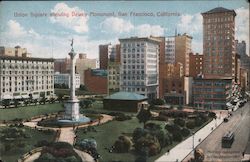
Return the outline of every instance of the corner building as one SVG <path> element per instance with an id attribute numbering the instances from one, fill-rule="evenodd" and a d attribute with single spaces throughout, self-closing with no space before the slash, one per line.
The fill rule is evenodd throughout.
<path id="1" fill-rule="evenodd" d="M 54 60 L 52 59 L 36 58 L 30 57 L 0 56 L 0 100 L 5 99 L 13 99 L 28 98 L 32 95 L 33 98 L 48 97 L 54 94 Z"/>
<path id="2" fill-rule="evenodd" d="M 236 48 L 235 45 L 235 18 L 236 14 L 234 10 L 231 10 L 219 7 L 206 12 L 202 13 L 203 19 L 203 43 L 204 65 L 204 74 L 205 78 L 234 77 L 235 71 L 235 64 L 234 64 Z"/>

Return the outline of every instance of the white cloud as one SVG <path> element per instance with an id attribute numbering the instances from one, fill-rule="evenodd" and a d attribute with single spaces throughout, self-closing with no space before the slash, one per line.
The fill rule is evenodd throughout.
<path id="1" fill-rule="evenodd" d="M 160 36 L 164 35 L 164 27 L 163 29 L 160 25 L 156 25 L 144 24 L 136 26 L 134 25 L 129 21 L 125 20 L 121 18 L 113 17 L 108 17 L 110 18 L 106 18 L 101 24 L 101 28 L 102 32 L 106 33 L 121 34 L 127 34 L 134 35 L 142 37 L 146 37 L 151 35 L 156 36 Z"/>
<path id="2" fill-rule="evenodd" d="M 177 24 L 178 30 L 178 32 L 192 34 L 190 35 L 199 34 L 203 34 L 201 33 L 202 31 L 202 15 L 199 13 L 197 13 L 193 15 L 185 14 L 186 15 L 181 15 L 180 20 Z"/>
<path id="3" fill-rule="evenodd" d="M 143 25 L 140 25 L 136 27 L 134 28 L 136 29 L 134 29 L 137 36 L 142 37 L 146 37 L 151 35 L 154 36 L 164 36 L 164 28 L 163 28 L 159 25 L 141 24 Z"/>
<path id="4" fill-rule="evenodd" d="M 119 34 L 125 32 L 130 32 L 134 27 L 131 23 L 130 21 L 127 21 L 123 19 L 115 17 L 109 17 L 105 19 L 101 24 L 101 26 L 102 32 L 111 33 L 117 33 Z"/>
<path id="5" fill-rule="evenodd" d="M 68 4 L 62 3 L 57 3 L 51 11 L 52 13 L 63 14 L 65 15 L 63 16 L 56 16 L 50 17 L 51 22 L 53 23 L 57 23 L 66 28 L 71 29 L 78 33 L 81 33 L 88 32 L 88 26 L 87 22 L 89 18 L 88 16 L 73 16 L 72 13 L 73 12 L 85 14 L 84 10 L 79 9 L 81 8 L 75 7 L 72 8 L 67 5 Z"/>
<path id="6" fill-rule="evenodd" d="M 238 39 L 239 41 L 243 41 L 242 40 L 246 41 L 247 49 L 247 53 L 249 53 L 249 23 L 249 9 L 247 9 L 242 7 L 240 8 L 239 8 L 235 10 L 237 14 L 235 22 L 236 30 L 236 39 Z"/>
<path id="7" fill-rule="evenodd" d="M 12 36 L 13 37 L 18 37 L 26 35 L 27 33 L 25 30 L 17 21 L 13 20 L 9 20 L 7 23 L 7 25 L 8 29 L 7 34 Z"/>

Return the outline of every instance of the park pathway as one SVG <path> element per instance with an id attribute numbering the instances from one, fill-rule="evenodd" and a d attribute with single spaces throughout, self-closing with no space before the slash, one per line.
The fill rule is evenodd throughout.
<path id="1" fill-rule="evenodd" d="M 72 146 L 74 143 L 74 141 L 76 136 L 74 131 L 72 127 L 64 128 L 58 128 L 46 127 L 38 126 L 37 123 L 43 118 L 39 118 L 26 122 L 22 123 L 26 126 L 34 128 L 47 129 L 51 129 L 55 130 L 55 131 L 60 129 L 61 131 L 61 132 L 57 141 L 67 142 L 71 144 Z M 96 121 L 92 123 L 79 126 L 78 127 L 78 128 L 82 128 L 86 127 L 91 126 L 102 124 L 107 122 L 113 120 L 113 117 L 109 115 L 102 114 L 103 117 L 100 121 Z M 74 149 L 79 156 L 85 161 L 83 162 L 95 162 L 95 161 L 92 156 L 85 152 L 75 149 Z M 24 162 L 32 162 L 39 157 L 41 153 L 35 153 L 26 159 Z"/>

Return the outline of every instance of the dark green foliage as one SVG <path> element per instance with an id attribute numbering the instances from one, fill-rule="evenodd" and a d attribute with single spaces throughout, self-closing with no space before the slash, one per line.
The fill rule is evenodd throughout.
<path id="1" fill-rule="evenodd" d="M 120 136 L 116 142 L 115 140 L 114 147 L 114 151 L 118 153 L 123 153 L 127 152 L 131 149 L 132 145 L 132 142 L 129 137 L 125 136 Z"/>
<path id="2" fill-rule="evenodd" d="M 216 113 L 212 112 L 209 112 L 208 116 L 211 118 L 217 119 L 216 118 Z"/>
<path id="3" fill-rule="evenodd" d="M 176 118 L 176 117 L 185 118 L 188 116 L 188 113 L 184 111 L 180 110 L 164 110 L 166 111 L 161 111 L 159 114 L 159 115 L 163 115 L 164 116 Z"/>
<path id="4" fill-rule="evenodd" d="M 186 136 L 190 135 L 190 130 L 186 128 L 182 128 L 181 131 L 181 133 L 183 137 L 188 137 Z"/>
<path id="5" fill-rule="evenodd" d="M 165 127 L 166 130 L 171 133 L 176 132 L 180 132 L 181 128 L 177 125 L 175 124 L 167 124 Z"/>
<path id="6" fill-rule="evenodd" d="M 182 140 L 183 139 L 181 134 L 180 131 L 175 131 L 172 133 L 173 139 L 173 141 L 181 142 Z"/>
<path id="7" fill-rule="evenodd" d="M 160 152 L 161 148 L 160 144 L 157 138 L 156 137 L 149 134 L 146 134 L 146 135 L 138 139 L 134 144 L 135 150 L 140 154 L 142 154 L 144 151 L 146 147 L 148 150 L 148 155 L 151 156 L 158 154 Z"/>
<path id="8" fill-rule="evenodd" d="M 181 118 L 175 118 L 174 121 L 174 123 L 182 127 L 186 126 L 185 125 L 185 120 Z"/>
<path id="9" fill-rule="evenodd" d="M 152 104 L 155 105 L 164 105 L 165 104 L 165 100 L 163 99 L 157 98 L 159 99 L 156 99 L 152 100 Z"/>
<path id="10" fill-rule="evenodd" d="M 190 120 L 186 123 L 186 127 L 189 129 L 194 129 L 195 127 L 195 121 L 194 120 Z"/>
<path id="11" fill-rule="evenodd" d="M 64 142 L 54 142 L 56 143 L 52 143 L 43 148 L 41 156 L 36 160 L 33 162 L 81 162 L 81 158 L 74 152 L 73 147 L 73 146 L 68 143 Z"/>
<path id="12" fill-rule="evenodd" d="M 149 119 L 150 121 L 150 119 L 152 115 L 149 109 L 142 109 L 144 108 L 140 109 L 140 110 L 136 117 L 138 118 L 139 122 L 144 124 L 145 126 L 145 124 Z"/>
<path id="13" fill-rule="evenodd" d="M 133 141 L 135 142 L 136 141 L 141 137 L 145 135 L 146 135 L 147 131 L 146 131 L 142 128 L 136 128 L 133 133 Z"/>
<path id="14" fill-rule="evenodd" d="M 198 127 L 202 125 L 204 121 L 203 121 L 201 117 L 196 117 L 195 120 L 195 126 Z"/>

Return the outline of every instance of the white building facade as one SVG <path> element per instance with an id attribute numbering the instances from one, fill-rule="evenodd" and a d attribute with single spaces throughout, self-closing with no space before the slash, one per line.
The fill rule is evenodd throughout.
<path id="1" fill-rule="evenodd" d="M 61 85 L 64 84 L 69 88 L 70 88 L 70 74 L 65 74 L 55 73 L 54 78 L 54 83 L 57 84 Z M 80 76 L 79 74 L 75 74 L 75 88 L 80 88 Z"/>
<path id="2" fill-rule="evenodd" d="M 52 59 L 35 58 L 29 57 L 20 57 L 4 56 L 0 56 L 0 100 L 7 99 L 13 99 L 28 98 L 31 96 L 34 98 L 45 97 L 49 97 L 54 95 L 54 60 Z"/>
<path id="3" fill-rule="evenodd" d="M 160 41 L 158 39 L 148 38 L 142 38 L 132 37 L 125 39 L 119 39 L 121 46 L 121 58 L 120 87 L 120 91 L 133 92 L 143 95 L 150 99 L 159 98 L 159 86 L 158 88 L 159 82 L 159 45 Z"/>
<path id="4" fill-rule="evenodd" d="M 174 64 L 175 62 L 175 38 L 174 36 L 172 37 L 166 37 L 165 40 L 165 63 L 170 63 Z"/>

